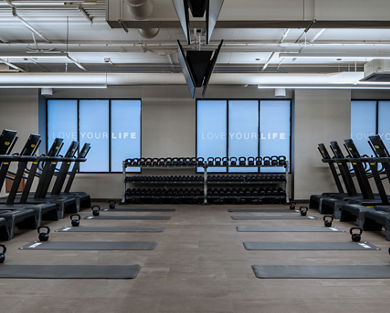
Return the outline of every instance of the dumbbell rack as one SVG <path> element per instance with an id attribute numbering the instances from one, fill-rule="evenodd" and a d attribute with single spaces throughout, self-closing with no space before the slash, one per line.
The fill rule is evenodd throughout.
<path id="1" fill-rule="evenodd" d="M 209 186 L 226 185 L 246 186 L 253 185 L 272 184 L 276 182 L 261 182 L 258 181 L 254 182 L 246 181 L 242 182 L 230 181 L 208 181 L 208 170 L 209 166 L 205 163 L 203 166 L 203 180 L 195 182 L 193 181 L 187 183 L 182 181 L 180 182 L 169 182 L 170 185 L 203 185 L 203 204 L 208 204 L 208 196 Z M 123 184 L 122 197 L 122 204 L 126 204 L 126 197 L 127 185 L 129 182 L 128 177 L 127 168 L 132 167 L 138 167 L 152 169 L 166 170 L 189 169 L 195 169 L 201 166 L 189 165 L 181 165 L 162 167 L 147 165 L 142 166 L 130 164 L 124 160 L 122 166 L 122 180 Z M 287 160 L 284 165 L 262 165 L 258 166 L 254 165 L 218 166 L 213 165 L 209 167 L 239 168 L 249 168 L 272 167 L 281 167 L 285 168 L 284 173 L 279 174 L 285 176 L 283 180 L 277 182 L 278 183 L 284 182 L 285 198 L 287 204 L 289 201 L 289 166 Z M 139 183 L 143 185 L 156 185 L 160 182 L 148 182 L 146 181 Z M 267 173 L 238 173 L 243 175 L 260 174 L 267 175 Z M 253 200 L 259 197 L 257 196 L 253 196 Z M 262 198 L 266 198 L 268 196 L 262 196 Z M 163 184 L 167 182 L 162 182 L 159 184 Z M 217 175 L 221 173 L 214 173 Z M 227 173 L 230 174 L 235 174 L 231 173 Z"/>

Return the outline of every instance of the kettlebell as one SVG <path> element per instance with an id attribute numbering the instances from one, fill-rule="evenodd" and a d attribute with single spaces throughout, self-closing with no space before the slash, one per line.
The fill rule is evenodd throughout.
<path id="1" fill-rule="evenodd" d="M 91 206 L 93 207 L 91 208 L 93 216 L 99 216 L 100 212 L 100 206 L 96 205 L 93 205 L 95 206 Z"/>
<path id="2" fill-rule="evenodd" d="M 295 210 L 296 208 L 296 202 L 292 201 L 291 203 L 290 201 L 290 208 L 289 206 L 290 210 Z"/>
<path id="3" fill-rule="evenodd" d="M 115 209 L 116 204 L 115 201 L 111 200 L 113 201 L 109 201 L 109 208 L 111 209 Z"/>
<path id="4" fill-rule="evenodd" d="M 37 228 L 38 235 L 39 241 L 48 241 L 49 237 L 50 229 L 48 226 L 41 226 Z M 41 229 L 46 229 L 46 233 L 45 231 L 41 231 Z"/>
<path id="5" fill-rule="evenodd" d="M 70 217 L 71 223 L 73 227 L 78 227 L 80 225 L 80 221 L 81 217 L 79 214 L 74 214 L 70 215 Z"/>
<path id="6" fill-rule="evenodd" d="M 2 251 L 0 253 L 0 264 L 3 263 L 4 263 L 5 259 L 5 254 L 7 249 L 5 245 L 4 244 L 0 244 L 0 246 L 2 249 Z"/>
<path id="7" fill-rule="evenodd" d="M 333 219 L 334 221 L 334 216 L 332 215 L 325 215 L 323 216 L 324 226 L 327 227 L 331 227 L 332 225 Z"/>
<path id="8" fill-rule="evenodd" d="M 308 207 L 304 206 L 301 206 L 299 210 L 300 211 L 300 215 L 302 216 L 306 216 L 308 211 Z"/>
<path id="9" fill-rule="evenodd" d="M 350 229 L 350 233 L 352 237 L 352 241 L 355 242 L 360 242 L 361 240 L 361 236 L 363 232 L 363 229 L 359 227 L 351 227 Z M 359 230 L 359 233 L 354 232 L 354 230 Z"/>

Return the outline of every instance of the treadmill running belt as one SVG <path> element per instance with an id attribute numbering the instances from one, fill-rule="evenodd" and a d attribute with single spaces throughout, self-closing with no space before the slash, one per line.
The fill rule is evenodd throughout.
<path id="1" fill-rule="evenodd" d="M 88 216 L 84 217 L 84 219 L 91 220 L 95 219 L 96 220 L 143 220 L 169 220 L 172 218 L 169 216 L 151 216 L 153 215 L 147 216 L 123 216 L 117 215 L 119 216 L 113 215 L 101 215 L 97 216 Z"/>
<path id="2" fill-rule="evenodd" d="M 312 216 L 308 216 L 292 215 L 294 216 L 288 215 L 285 216 L 279 215 L 272 216 L 270 215 L 268 216 L 232 216 L 230 217 L 234 220 L 304 220 L 306 219 L 311 220 L 315 220 L 319 218 Z"/>
<path id="3" fill-rule="evenodd" d="M 310 226 L 306 227 L 306 226 L 301 227 L 297 226 L 243 226 L 237 226 L 236 228 L 238 232 L 344 232 L 344 231 L 337 228 L 332 227 Z"/>
<path id="4" fill-rule="evenodd" d="M 87 227 L 81 226 L 79 227 L 66 227 L 56 230 L 56 232 L 163 232 L 165 228 L 161 227 L 128 227 L 124 226 L 118 227 Z"/>
<path id="5" fill-rule="evenodd" d="M 49 241 L 47 242 L 32 242 L 25 245 L 20 248 L 22 250 L 152 250 L 156 247 L 157 243 L 153 242 L 125 242 L 95 241 L 85 242 L 55 241 Z"/>
<path id="6" fill-rule="evenodd" d="M 370 243 L 366 242 L 309 242 L 243 242 L 244 246 L 246 250 L 379 250 L 376 246 Z"/>
<path id="7" fill-rule="evenodd" d="M 322 265 L 268 265 L 264 266 L 258 265 L 252 265 L 252 268 L 257 278 L 270 279 L 390 279 L 390 265 L 338 265 L 334 266 Z"/>
<path id="8" fill-rule="evenodd" d="M 10 278 L 33 279 L 132 279 L 136 278 L 141 268 L 139 265 L 128 265 L 124 266 L 110 265 L 22 265 L 4 264 L 0 266 L 0 278 Z"/>

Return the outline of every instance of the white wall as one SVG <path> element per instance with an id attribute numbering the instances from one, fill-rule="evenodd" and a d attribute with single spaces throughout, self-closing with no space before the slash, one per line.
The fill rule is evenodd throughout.
<path id="1" fill-rule="evenodd" d="M 330 191 L 337 190 L 332 180 L 328 166 L 322 163 L 317 147 L 320 142 L 328 145 L 331 140 L 337 140 L 341 142 L 350 136 L 350 106 L 351 92 L 348 90 L 313 90 L 295 90 L 295 121 L 294 148 L 295 152 L 294 159 L 294 199 L 307 199 L 313 194 Z"/>

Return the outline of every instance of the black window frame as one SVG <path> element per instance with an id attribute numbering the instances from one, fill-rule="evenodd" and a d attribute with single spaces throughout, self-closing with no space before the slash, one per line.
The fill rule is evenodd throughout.
<path id="1" fill-rule="evenodd" d="M 47 152 L 51 143 L 48 142 L 48 100 L 77 100 L 77 141 L 80 142 L 80 114 L 79 110 L 80 100 L 108 100 L 109 111 L 108 118 L 108 126 L 109 138 L 108 147 L 109 151 L 108 166 L 109 171 L 100 171 L 98 172 L 94 171 L 90 172 L 80 171 L 79 169 L 79 173 L 86 174 L 122 174 L 122 171 L 111 171 L 111 149 L 112 143 L 111 128 L 112 124 L 111 119 L 111 100 L 126 100 L 133 101 L 135 100 L 140 101 L 140 157 L 142 157 L 142 116 L 143 112 L 142 107 L 142 98 L 46 98 L 45 109 L 45 137 L 46 145 L 45 150 L 47 154 Z M 128 173 L 135 174 L 139 174 L 143 171 L 141 167 L 139 172 L 128 171 Z M 80 148 L 78 147 L 78 153 Z"/>
<path id="2" fill-rule="evenodd" d="M 293 98 L 274 99 L 276 98 L 196 98 L 195 103 L 195 156 L 198 156 L 197 146 L 198 138 L 198 102 L 203 100 L 208 101 L 226 101 L 226 114 L 227 134 L 229 131 L 229 101 L 258 101 L 258 154 L 260 157 L 261 143 L 261 129 L 260 124 L 261 104 L 260 106 L 261 101 L 290 101 L 290 117 L 289 121 L 290 125 L 289 148 L 289 154 L 288 158 L 289 162 L 289 166 L 288 173 L 291 174 L 293 167 L 292 155 L 293 133 Z M 212 174 L 248 174 L 265 173 L 260 171 L 259 167 L 256 172 L 229 172 L 227 167 L 225 172 L 209 172 Z M 226 136 L 226 154 L 229 158 L 229 136 Z M 279 174 L 282 172 L 268 172 L 265 174 Z M 196 167 L 196 173 L 200 173 Z"/>

